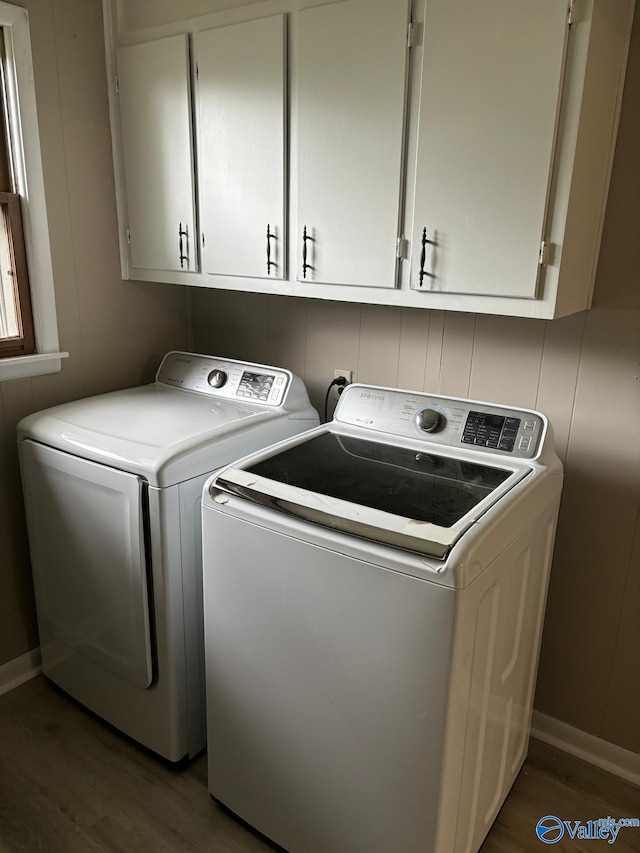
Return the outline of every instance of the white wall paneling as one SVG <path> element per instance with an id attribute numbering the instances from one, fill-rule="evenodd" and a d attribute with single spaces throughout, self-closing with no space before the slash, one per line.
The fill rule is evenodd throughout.
<path id="1" fill-rule="evenodd" d="M 401 317 L 398 364 L 398 387 L 408 389 L 418 389 L 424 387 L 426 363 L 426 350 L 431 316 L 429 311 L 406 308 L 401 310 Z M 423 342 L 424 349 L 416 348 L 416 342 Z"/>

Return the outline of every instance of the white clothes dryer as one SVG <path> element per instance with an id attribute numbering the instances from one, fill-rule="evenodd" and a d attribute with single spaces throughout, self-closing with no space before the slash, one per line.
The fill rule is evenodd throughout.
<path id="1" fill-rule="evenodd" d="M 470 853 L 478 850 L 525 758 L 549 572 L 563 477 L 547 419 L 540 413 L 499 405 L 353 384 L 345 389 L 332 422 L 234 463 L 211 478 L 203 493 L 204 599 L 208 713 L 209 790 L 214 798 L 291 853 Z"/>
<path id="2" fill-rule="evenodd" d="M 212 472 L 238 457 L 318 424 L 302 381 L 287 370 L 191 353 L 173 352 L 166 354 L 152 384 L 59 405 L 21 420 L 17 429 L 41 648 L 43 673 L 66 692 L 127 735 L 173 762 L 198 753 L 205 745 L 205 721 L 200 506 L 203 483 Z"/>

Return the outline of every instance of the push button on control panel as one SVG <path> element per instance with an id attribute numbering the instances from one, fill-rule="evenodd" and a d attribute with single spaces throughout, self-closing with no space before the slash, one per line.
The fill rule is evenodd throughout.
<path id="1" fill-rule="evenodd" d="M 462 437 L 462 442 L 509 452 L 513 451 L 520 423 L 520 419 L 470 410 L 465 424 Z"/>
<path id="2" fill-rule="evenodd" d="M 274 376 L 269 374 L 261 374 L 245 371 L 240 379 L 237 396 L 267 401 L 274 381 Z"/>
<path id="3" fill-rule="evenodd" d="M 498 444 L 498 449 L 513 452 L 515 442 L 520 424 L 520 419 L 509 417 L 504 418 L 504 424 Z"/>

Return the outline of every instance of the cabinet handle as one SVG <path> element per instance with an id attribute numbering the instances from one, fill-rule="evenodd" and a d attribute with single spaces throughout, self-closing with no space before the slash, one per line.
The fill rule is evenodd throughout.
<path id="1" fill-rule="evenodd" d="M 425 270 L 424 270 L 426 258 L 427 231 L 425 226 L 422 231 L 421 244 L 420 261 L 419 282 L 419 286 L 422 287 L 425 274 Z"/>
<path id="2" fill-rule="evenodd" d="M 307 278 L 307 270 L 313 270 L 313 266 L 307 263 L 307 241 L 313 241 L 312 237 L 308 236 L 306 224 L 303 228 L 303 241 L 302 258 L 303 262 L 302 266 L 303 272 L 303 278 Z"/>
<path id="3" fill-rule="evenodd" d="M 270 231 L 270 225 L 268 222 L 266 232 L 266 243 L 267 265 L 267 275 L 270 275 L 271 266 L 276 267 L 277 265 L 275 261 L 271 261 L 271 247 L 270 240 L 272 239 L 276 240 L 276 234 Z"/>
<path id="4" fill-rule="evenodd" d="M 184 230 L 180 221 L 179 225 L 179 229 L 178 233 L 179 237 L 179 255 L 180 267 L 184 269 L 184 262 L 186 261 L 188 266 L 189 257 L 188 259 L 188 254 L 184 254 L 184 250 L 183 237 L 188 241 L 188 226 L 186 223 Z"/>

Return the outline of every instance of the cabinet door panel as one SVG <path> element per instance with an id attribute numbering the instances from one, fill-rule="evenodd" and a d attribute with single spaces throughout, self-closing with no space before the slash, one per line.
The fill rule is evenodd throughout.
<path id="1" fill-rule="evenodd" d="M 422 289 L 443 292 L 486 294 L 533 298 L 536 294 L 540 266 L 538 262 L 548 199 L 567 38 L 567 4 L 551 0 L 538 0 L 534 3 L 515 3 L 510 0 L 457 0 L 425 0 L 425 16 L 415 210 L 412 246 L 412 287 L 419 287 L 421 236 L 426 227 L 425 265 Z"/>
<path id="2" fill-rule="evenodd" d="M 188 39 L 186 35 L 179 35 L 118 49 L 119 98 L 130 239 L 130 261 L 133 268 L 184 271 L 197 270 L 197 246 L 195 220 Z M 182 263 L 180 248 L 180 228 L 185 232 L 182 236 Z"/>
<path id="3" fill-rule="evenodd" d="M 202 225 L 205 241 L 203 264 L 206 273 L 236 276 L 283 278 L 285 255 L 285 22 L 283 14 L 202 32 L 196 35 L 198 76 L 199 164 Z M 269 258 L 272 263 L 267 271 L 267 225 L 272 236 L 269 242 Z"/>
<path id="4" fill-rule="evenodd" d="M 143 480 L 132 474 L 114 469 L 26 440 L 21 453 L 29 526 L 44 668 L 55 679 L 56 666 L 78 654 L 139 688 L 146 688 L 151 684 L 153 673 L 142 502 Z"/>
<path id="5" fill-rule="evenodd" d="M 302 281 L 302 235 L 305 225 L 310 239 L 307 245 L 308 280 L 321 283 L 394 288 L 396 283 L 396 246 L 400 217 L 400 198 L 402 178 L 407 49 L 408 5 L 400 0 L 349 0 L 303 10 L 299 14 L 298 52 L 297 184 L 298 190 L 297 238 L 299 242 L 297 278 Z"/>

